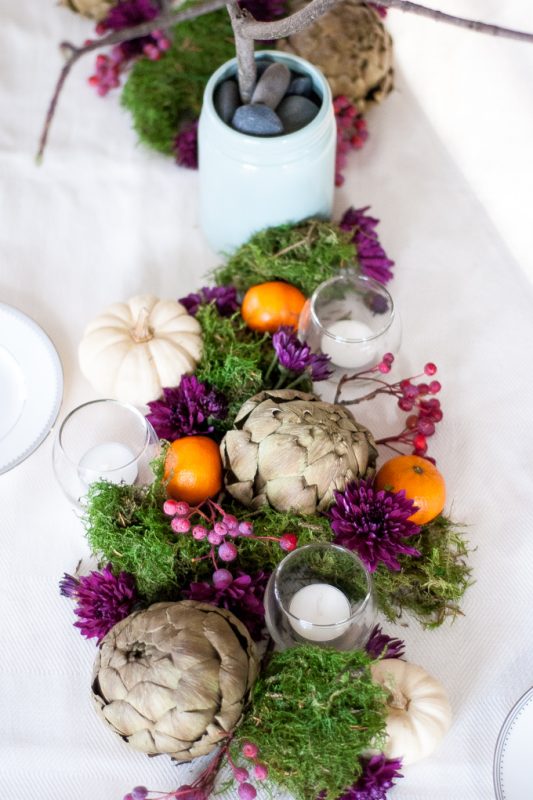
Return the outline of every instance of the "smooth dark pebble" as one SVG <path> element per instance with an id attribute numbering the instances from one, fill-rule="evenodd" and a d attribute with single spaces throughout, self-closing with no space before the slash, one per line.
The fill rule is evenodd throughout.
<path id="1" fill-rule="evenodd" d="M 252 98 L 252 103 L 257 104 L 263 104 L 270 107 L 271 109 L 275 109 L 283 98 L 289 85 L 291 75 L 289 70 L 283 63 L 277 62 L 268 66 L 257 82 Z"/>
<path id="2" fill-rule="evenodd" d="M 285 96 L 297 95 L 301 95 L 306 97 L 310 97 L 313 87 L 311 78 L 307 76 L 298 76 L 291 81 Z"/>
<path id="3" fill-rule="evenodd" d="M 257 80 L 259 79 L 270 65 L 274 63 L 271 58 L 265 58 L 257 60 L 256 64 L 256 68 Z"/>
<path id="4" fill-rule="evenodd" d="M 251 104 L 241 106 L 236 110 L 232 120 L 232 127 L 241 132 L 246 134 L 258 136 L 273 136 L 283 133 L 283 126 L 279 117 L 272 109 L 265 105 L 261 104 Z"/>
<path id="5" fill-rule="evenodd" d="M 221 119 L 229 125 L 235 113 L 241 102 L 238 86 L 235 80 L 228 79 L 219 84 L 216 89 L 214 97 L 214 105 L 217 112 Z"/>
<path id="6" fill-rule="evenodd" d="M 277 113 L 283 125 L 283 128 L 286 134 L 299 130 L 312 121 L 317 114 L 319 109 L 315 103 L 300 95 L 292 95 L 284 98 L 277 109 Z"/>

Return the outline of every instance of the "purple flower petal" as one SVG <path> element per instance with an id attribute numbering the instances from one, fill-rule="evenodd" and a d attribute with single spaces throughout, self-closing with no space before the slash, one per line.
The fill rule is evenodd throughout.
<path id="1" fill-rule="evenodd" d="M 380 243 L 375 229 L 380 220 L 367 215 L 368 207 L 357 209 L 351 207 L 344 214 L 339 226 L 342 230 L 354 233 L 351 240 L 355 244 L 362 273 L 384 284 L 388 282 L 393 276 L 391 269 L 395 262 L 389 259 Z"/>
<path id="2" fill-rule="evenodd" d="M 292 372 L 301 373 L 309 368 L 312 379 L 316 382 L 327 379 L 332 371 L 329 363 L 330 357 L 323 354 L 314 354 L 306 343 L 300 341 L 292 328 L 282 325 L 272 337 L 272 344 L 281 366 Z"/>
<path id="3" fill-rule="evenodd" d="M 180 383 L 177 387 L 164 388 L 162 399 L 148 403 L 150 412 L 147 416 L 160 438 L 171 441 L 184 436 L 212 432 L 214 428 L 211 423 L 211 419 L 224 419 L 227 413 L 227 402 L 222 394 L 197 380 L 196 376 L 182 376 Z"/>
<path id="4" fill-rule="evenodd" d="M 384 658 L 400 658 L 404 655 L 405 649 L 405 645 L 403 641 L 399 639 L 391 637 L 383 633 L 380 625 L 376 623 L 365 646 L 366 651 L 373 659 Z"/>
<path id="5" fill-rule="evenodd" d="M 260 640 L 265 624 L 263 598 L 267 583 L 270 575 L 263 571 L 250 575 L 239 570 L 236 578 L 228 585 L 222 588 L 217 588 L 210 582 L 195 582 L 190 584 L 189 589 L 183 592 L 185 598 L 207 603 L 230 610 L 241 620 L 255 640 Z"/>
<path id="6" fill-rule="evenodd" d="M 363 773 L 356 783 L 340 796 L 337 800 L 387 800 L 387 791 L 393 787 L 397 778 L 403 777 L 399 770 L 402 764 L 401 759 L 387 759 L 383 753 L 362 761 Z"/>
<path id="7" fill-rule="evenodd" d="M 229 285 L 227 286 L 203 287 L 196 293 L 191 293 L 178 301 L 185 307 L 190 315 L 196 315 L 199 307 L 204 304 L 215 303 L 217 310 L 221 316 L 230 316 L 236 312 L 240 307 L 238 302 L 236 288 L 233 286 Z"/>
<path id="8" fill-rule="evenodd" d="M 412 500 L 406 498 L 403 490 L 397 493 L 388 492 L 383 490 L 376 491 L 369 482 L 362 480 L 359 484 L 351 481 L 342 492 L 335 491 L 335 501 L 329 512 L 332 528 L 336 535 L 335 542 L 357 552 L 369 571 L 374 572 L 379 563 L 383 563 L 389 570 L 399 570 L 401 566 L 398 560 L 398 555 L 405 554 L 419 556 L 419 551 L 407 545 L 404 540 L 419 533 L 420 528 L 408 518 L 417 510 Z"/>
<path id="9" fill-rule="evenodd" d="M 66 574 L 60 583 L 60 590 L 63 595 L 74 598 L 78 604 L 75 613 L 80 619 L 74 624 L 86 638 L 95 638 L 100 642 L 111 628 L 118 622 L 130 614 L 138 599 L 137 591 L 134 576 L 126 572 L 120 572 L 118 576 L 114 576 L 110 564 L 101 571 L 92 571 L 88 576 L 82 576 L 78 579 Z"/>

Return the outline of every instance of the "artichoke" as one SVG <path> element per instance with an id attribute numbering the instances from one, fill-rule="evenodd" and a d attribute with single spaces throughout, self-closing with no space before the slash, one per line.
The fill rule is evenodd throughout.
<path id="1" fill-rule="evenodd" d="M 178 761 L 187 761 L 212 751 L 238 724 L 256 676 L 258 662 L 253 643 L 244 625 L 229 611 L 193 601 L 157 603 L 144 610 L 135 612 L 114 626 L 103 640 L 94 666 L 92 689 L 97 710 L 112 729 L 134 748 L 150 755 L 166 753 Z"/>
<path id="2" fill-rule="evenodd" d="M 292 509 L 304 515 L 327 509 L 332 502 L 334 489 L 342 490 L 350 480 L 373 476 L 377 455 L 374 439 L 369 431 L 357 422 L 346 407 L 321 401 L 314 395 L 291 390 L 263 391 L 249 400 L 241 408 L 235 420 L 235 429 L 227 432 L 221 444 L 221 452 L 226 472 L 226 487 L 229 493 L 244 505 L 256 508 L 267 503 L 279 511 Z"/>
<path id="3" fill-rule="evenodd" d="M 100 20 L 106 16 L 112 6 L 116 4 L 116 0 L 60 0 L 60 4 L 67 7 L 76 12 L 82 15 L 93 19 Z"/>
<path id="4" fill-rule="evenodd" d="M 330 83 L 333 96 L 346 95 L 363 113 L 369 104 L 381 102 L 393 88 L 392 40 L 376 12 L 367 6 L 353 0 L 344 0 L 318 19 L 311 25 L 278 44 L 280 48 L 307 59 L 320 68 Z M 298 8 L 303 3 L 297 2 L 290 10 Z"/>

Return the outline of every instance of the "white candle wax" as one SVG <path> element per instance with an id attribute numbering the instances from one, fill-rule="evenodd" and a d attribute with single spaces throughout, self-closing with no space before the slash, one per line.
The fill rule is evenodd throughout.
<path id="1" fill-rule="evenodd" d="M 349 320 L 339 320 L 328 326 L 327 330 L 330 335 L 324 334 L 321 341 L 321 349 L 323 353 L 330 356 L 332 363 L 340 367 L 354 369 L 370 365 L 376 358 L 376 344 L 372 341 L 360 341 L 356 342 L 340 341 L 331 337 L 340 337 L 340 339 L 355 339 L 360 340 L 370 338 L 375 334 L 368 325 L 360 321 L 347 319 Z"/>
<path id="2" fill-rule="evenodd" d="M 322 583 L 316 583 L 303 587 L 295 593 L 290 602 L 289 611 L 297 620 L 289 617 L 290 624 L 295 631 L 303 637 L 311 641 L 328 641 L 338 638 L 350 627 L 349 619 L 351 611 L 348 599 L 343 592 L 331 585 Z M 314 627 L 316 626 L 331 626 L 329 627 Z"/>
<path id="3" fill-rule="evenodd" d="M 78 472 L 81 479 L 87 485 L 98 480 L 105 480 L 117 484 L 123 481 L 127 484 L 134 484 L 138 474 L 137 465 L 133 462 L 135 457 L 133 452 L 124 444 L 117 442 L 105 442 L 88 450 L 80 460 Z"/>

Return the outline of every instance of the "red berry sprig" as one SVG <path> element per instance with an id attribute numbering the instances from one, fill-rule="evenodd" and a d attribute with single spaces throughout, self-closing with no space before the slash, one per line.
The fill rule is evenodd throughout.
<path id="1" fill-rule="evenodd" d="M 358 150 L 363 146 L 368 137 L 367 123 L 355 105 L 344 95 L 339 95 L 334 99 L 333 104 L 337 125 L 336 166 L 335 185 L 340 186 L 345 182 L 342 173 L 347 164 L 347 155 L 350 150 Z"/>
<path id="2" fill-rule="evenodd" d="M 378 378 L 377 374 L 385 375 L 390 372 L 395 357 L 390 353 L 386 353 L 378 364 L 370 369 L 348 376 L 343 376 L 338 385 L 335 402 L 345 405 L 355 405 L 365 400 L 369 400 L 383 394 L 395 397 L 399 408 L 405 412 L 411 412 L 405 421 L 404 428 L 400 433 L 377 440 L 376 443 L 384 445 L 397 452 L 402 452 L 393 445 L 397 444 L 409 446 L 413 454 L 426 457 L 433 462 L 426 454 L 428 449 L 427 439 L 435 434 L 436 426 L 444 417 L 439 399 L 435 397 L 441 390 L 441 383 L 437 380 L 426 380 L 436 375 L 437 367 L 433 362 L 426 363 L 422 373 L 389 384 L 382 378 Z M 378 384 L 372 391 L 360 398 L 350 401 L 342 401 L 340 397 L 344 384 L 359 380 Z"/>

